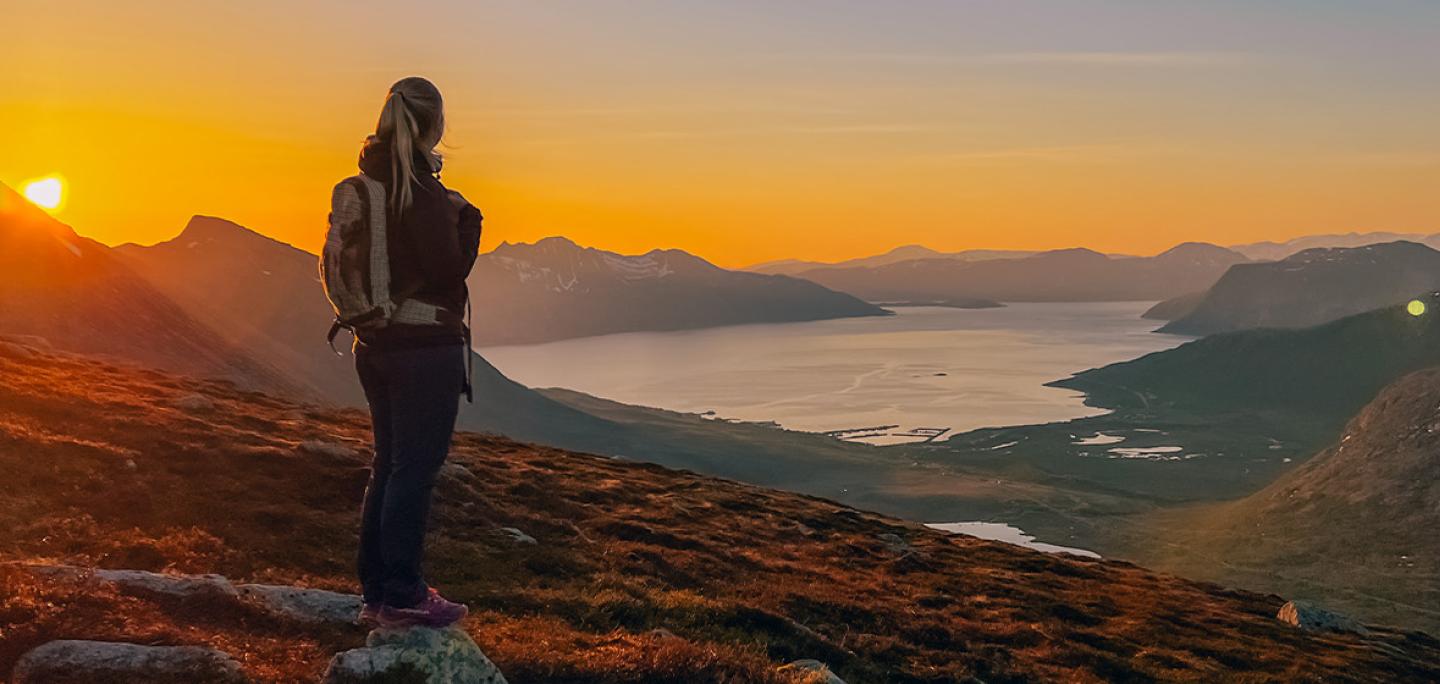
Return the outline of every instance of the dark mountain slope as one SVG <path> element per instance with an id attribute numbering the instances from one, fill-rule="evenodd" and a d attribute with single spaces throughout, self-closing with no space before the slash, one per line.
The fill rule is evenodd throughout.
<path id="1" fill-rule="evenodd" d="M 57 348 L 133 359 L 149 365 L 185 373 L 225 378 L 249 389 L 293 389 L 297 387 L 273 366 L 257 360 L 193 317 L 116 258 L 108 247 L 80 236 L 4 186 L 0 184 L 0 334 L 42 336 Z"/>
<path id="2" fill-rule="evenodd" d="M 906 261 L 874 268 L 828 268 L 806 271 L 804 277 L 826 286 L 855 295 L 869 301 L 896 301 L 975 298 L 1002 301 L 1107 301 L 1163 299 L 1210 287 L 1230 265 L 1246 260 L 1241 255 L 1212 245 L 1185 243 L 1154 257 L 1113 257 L 1085 249 L 1056 250 L 1027 257 L 968 262 L 945 259 L 925 259 Z"/>
<path id="3" fill-rule="evenodd" d="M 770 323 L 889 314 L 885 310 L 802 279 L 726 270 L 680 250 L 654 250 L 643 255 L 627 256 L 580 246 L 564 238 L 551 237 L 532 244 L 505 244 L 480 257 L 469 280 L 477 321 L 475 339 L 477 345 L 519 344 L 622 332 L 679 330 L 749 323 Z"/>
<path id="4" fill-rule="evenodd" d="M 1394 242 L 1355 248 L 1306 250 L 1279 262 L 1234 265 L 1189 312 L 1161 328 L 1161 332 L 1200 335 L 1259 327 L 1292 328 L 1313 326 L 1347 316 L 1407 301 L 1414 296 L 1440 289 L 1440 251 L 1413 242 Z"/>
<path id="5" fill-rule="evenodd" d="M 1293 330 L 1259 329 L 1214 335 L 1141 358 L 1083 372 L 1052 384 L 1086 392 L 1090 404 L 1115 408 L 1167 408 L 1198 412 L 1228 412 L 1245 411 L 1302 416 L 1339 428 L 1386 385 L 1408 372 L 1440 363 L 1440 317 L 1433 313 L 1412 317 L 1402 304 L 1348 317 L 1321 326 Z M 1422 299 L 1434 310 L 1440 299 L 1430 294 Z"/>
<path id="6" fill-rule="evenodd" d="M 1377 627 L 1369 637 L 1307 634 L 1273 619 L 1283 600 L 1164 576 L 1129 564 L 1045 555 L 1008 545 L 951 535 L 816 499 L 636 464 L 536 447 L 486 436 L 461 434 L 438 489 L 428 569 L 435 583 L 476 610 L 464 625 L 514 682 L 800 682 L 775 667 L 796 658 L 820 658 L 850 682 L 1027 681 L 1431 681 L 1440 676 L 1440 641 Z M 350 569 L 359 496 L 365 479 L 366 420 L 359 411 L 305 408 L 276 397 L 239 394 L 226 386 L 33 351 L 30 358 L 0 357 L 0 465 L 15 486 L 0 489 L 0 559 L 224 574 L 234 580 L 295 584 L 353 591 Z M 315 628 L 257 616 L 238 607 L 197 610 L 193 604 L 78 587 L 13 566 L 0 566 L 0 676 L 7 674 L 19 654 L 43 641 L 60 638 L 103 638 L 161 644 L 208 644 L 233 652 L 256 682 L 316 681 L 331 652 L 361 644 L 363 632 Z M 194 392 L 213 398 L 214 411 L 176 410 L 176 399 Z M 538 542 L 524 545 L 500 528 L 517 528 Z"/>

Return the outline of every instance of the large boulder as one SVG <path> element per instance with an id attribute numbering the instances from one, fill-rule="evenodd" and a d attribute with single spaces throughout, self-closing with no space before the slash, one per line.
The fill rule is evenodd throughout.
<path id="1" fill-rule="evenodd" d="M 193 646 L 148 646 L 126 643 L 74 640 L 48 642 L 24 654 L 14 666 L 12 684 L 93 684 L 103 682 L 144 682 L 148 684 L 242 684 L 247 681 L 238 663 L 227 654 L 210 648 Z"/>
<path id="2" fill-rule="evenodd" d="M 1337 632 L 1362 634 L 1367 631 L 1365 627 L 1350 617 L 1324 609 L 1308 601 L 1296 600 L 1286 603 L 1277 613 L 1277 619 L 1285 623 L 1309 632 Z"/>
<path id="3" fill-rule="evenodd" d="M 373 630 L 368 637 L 366 647 L 339 653 L 332 659 L 324 679 L 324 684 L 378 684 L 382 682 L 403 682 L 409 684 L 505 684 L 506 680 L 498 669 L 460 627 L 454 626 L 444 629 L 434 629 L 419 627 Z"/>

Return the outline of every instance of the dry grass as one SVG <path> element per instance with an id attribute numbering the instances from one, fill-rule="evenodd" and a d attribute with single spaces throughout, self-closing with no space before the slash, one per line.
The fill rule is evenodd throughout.
<path id="1" fill-rule="evenodd" d="M 797 657 L 822 659 L 853 684 L 866 682 L 1033 681 L 1420 681 L 1440 679 L 1440 643 L 1425 635 L 1380 631 L 1373 640 L 1303 635 L 1272 619 L 1282 600 L 1159 575 L 1129 564 L 1045 555 L 1001 544 L 942 534 L 826 501 L 650 466 L 536 447 L 485 435 L 460 435 L 450 460 L 466 468 L 441 480 L 429 553 L 430 580 L 475 609 L 466 627 L 514 682 L 785 682 L 774 666 Z M 0 356 L 0 528 L 0 558 L 223 574 L 238 580 L 282 582 L 353 591 L 350 569 L 366 466 L 367 422 L 360 412 L 309 407 L 220 385 L 60 355 L 25 360 Z M 0 576 L 0 673 L 8 673 L 21 652 L 49 638 L 82 637 L 215 645 L 235 654 L 260 681 L 315 681 L 331 652 L 361 643 L 361 631 L 316 632 L 249 613 L 241 606 L 182 606 L 73 586 L 10 569 Z M 308 454 L 298 444 L 312 438 L 352 446 L 354 457 Z M 172 408 L 174 399 L 197 391 L 215 399 L 216 410 L 193 412 Z M 495 530 L 513 526 L 540 540 L 538 545 L 517 545 Z M 887 533 L 904 539 L 904 549 L 879 538 Z"/>

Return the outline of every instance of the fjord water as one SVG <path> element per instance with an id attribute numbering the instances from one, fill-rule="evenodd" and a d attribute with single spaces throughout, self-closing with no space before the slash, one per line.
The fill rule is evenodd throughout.
<path id="1" fill-rule="evenodd" d="M 539 344 L 482 348 L 480 353 L 513 379 L 533 387 L 563 387 L 626 403 L 697 413 L 712 411 L 720 418 L 777 423 L 791 429 L 822 432 L 898 424 L 900 431 L 922 428 L 947 428 L 951 431 L 1072 419 L 1102 412 L 1083 405 L 1080 393 L 1042 385 L 1076 372 L 1176 346 L 1190 338 L 1153 333 L 1157 323 L 1140 318 L 1150 302 L 1107 302 L 1103 303 L 1020 303 L 992 309 L 900 307 L 896 315 L 799 323 L 734 326 L 691 331 L 628 333 Z"/>

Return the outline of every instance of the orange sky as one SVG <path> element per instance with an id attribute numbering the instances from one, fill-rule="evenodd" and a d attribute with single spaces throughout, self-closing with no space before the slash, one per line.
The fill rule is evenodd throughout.
<path id="1" fill-rule="evenodd" d="M 821 2 L 449 2 L 417 3 L 401 17 L 394 2 L 109 2 L 6 3 L 0 14 L 9 42 L 0 49 L 0 181 L 12 185 L 54 172 L 65 176 L 69 197 L 58 217 L 100 241 L 148 243 L 172 237 L 195 212 L 222 216 L 310 250 L 320 245 L 330 186 L 349 173 L 390 81 L 407 74 L 429 75 L 447 95 L 451 127 L 445 180 L 481 205 L 487 216 L 484 247 L 563 233 L 581 243 L 624 251 L 679 246 L 730 267 L 785 257 L 831 260 L 874 253 L 908 242 L 941 249 L 1086 247 L 1151 254 L 1184 239 L 1231 243 L 1349 230 L 1440 231 L 1440 87 L 1429 69 L 1440 60 L 1440 9 L 1423 3 L 1375 2 L 1360 13 L 1325 2 L 1088 3 L 1066 2 L 879 3 Z"/>

